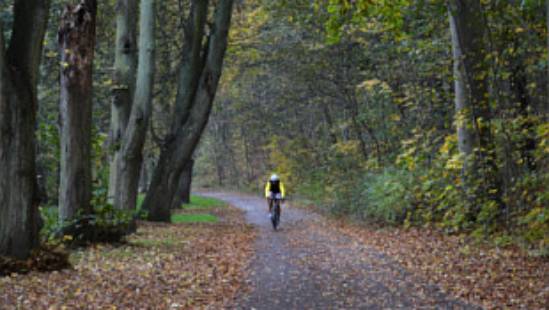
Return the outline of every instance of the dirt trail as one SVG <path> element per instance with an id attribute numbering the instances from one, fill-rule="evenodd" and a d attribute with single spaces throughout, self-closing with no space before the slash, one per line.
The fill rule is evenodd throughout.
<path id="1" fill-rule="evenodd" d="M 475 306 L 466 304 L 443 293 L 438 287 L 431 285 L 409 273 L 386 256 L 340 233 L 329 225 L 322 217 L 302 210 L 283 206 L 280 231 L 273 232 L 266 210 L 265 201 L 259 198 L 239 194 L 223 193 L 202 193 L 202 194 L 224 200 L 245 211 L 247 220 L 258 228 L 258 237 L 256 241 L 256 256 L 252 262 L 249 282 L 253 291 L 241 295 L 233 307 L 237 309 L 348 309 L 423 308 L 452 309 L 475 309 Z"/>

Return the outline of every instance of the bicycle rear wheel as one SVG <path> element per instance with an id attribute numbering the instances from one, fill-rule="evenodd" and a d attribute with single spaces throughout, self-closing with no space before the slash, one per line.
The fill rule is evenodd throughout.
<path id="1" fill-rule="evenodd" d="M 275 230 L 277 230 L 280 220 L 280 205 L 278 201 L 277 201 L 273 207 L 271 219 L 274 231 Z"/>

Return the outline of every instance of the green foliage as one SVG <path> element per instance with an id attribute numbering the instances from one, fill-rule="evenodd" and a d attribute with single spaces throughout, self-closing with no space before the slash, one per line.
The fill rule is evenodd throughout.
<path id="1" fill-rule="evenodd" d="M 58 184 L 56 173 L 58 171 L 60 155 L 60 147 L 59 132 L 54 120 L 52 119 L 47 122 L 43 122 L 38 125 L 37 134 L 37 143 L 39 147 L 39 150 L 37 158 L 37 172 L 39 176 L 38 180 L 43 202 L 50 204 L 56 204 L 57 200 Z"/>
<path id="2" fill-rule="evenodd" d="M 490 35 L 482 64 L 486 69 L 474 78 L 483 79 L 487 84 L 485 96 L 477 108 L 489 110 L 483 117 L 472 118 L 477 109 L 456 113 L 452 54 L 447 3 L 443 1 L 296 0 L 292 1 L 253 1 L 254 5 L 237 16 L 233 35 L 237 38 L 227 57 L 227 72 L 220 88 L 220 98 L 197 158 L 197 178 L 212 186 L 232 184 L 260 191 L 269 172 L 275 171 L 282 175 L 292 193 L 308 199 L 337 215 L 347 215 L 389 224 L 432 226 L 449 233 L 468 234 L 479 240 L 503 236 L 496 243 L 505 244 L 523 239 L 526 247 L 539 249 L 548 229 L 539 211 L 548 206 L 549 160 L 549 126 L 547 122 L 547 29 L 544 4 L 538 1 L 522 1 L 520 5 L 507 1 L 481 1 L 483 24 Z M 473 138 L 471 153 L 458 138 L 457 126 L 466 124 Z"/>
<path id="3" fill-rule="evenodd" d="M 522 235 L 526 241 L 530 244 L 534 245 L 534 248 L 541 253 L 549 253 L 549 212 L 546 207 L 536 207 L 529 211 L 527 214 L 520 218 L 520 222 L 518 222 L 524 226 Z"/>
<path id="4" fill-rule="evenodd" d="M 400 170 L 392 168 L 388 168 L 378 173 L 370 173 L 365 176 L 362 187 L 363 189 L 361 196 L 356 212 L 364 219 L 371 219 L 378 222 L 389 224 L 403 224 L 407 218 L 408 213 L 412 214 L 416 204 L 413 191 L 414 178 L 412 174 L 404 170 Z"/>
<path id="5" fill-rule="evenodd" d="M 133 229 L 134 224 L 134 219 L 139 215 L 138 211 L 132 211 L 115 209 L 108 201 L 107 192 L 106 183 L 97 182 L 94 189 L 91 204 L 93 208 L 92 214 L 77 214 L 72 220 L 60 222 L 57 207 L 41 207 L 40 209 L 43 221 L 43 226 L 41 232 L 42 239 L 48 243 L 52 244 L 65 243 L 72 245 L 79 245 L 91 242 L 118 242 Z"/>
<path id="6" fill-rule="evenodd" d="M 59 220 L 58 208 L 54 207 L 40 207 L 40 213 L 43 221 L 43 225 L 40 234 L 43 241 L 48 242 L 54 242 L 56 238 L 56 234 L 62 227 Z"/>

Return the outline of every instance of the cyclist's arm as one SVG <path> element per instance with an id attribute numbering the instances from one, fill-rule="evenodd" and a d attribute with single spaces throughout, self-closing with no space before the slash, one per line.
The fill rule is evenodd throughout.
<path id="1" fill-rule="evenodd" d="M 270 197 L 270 182 L 267 182 L 265 188 L 265 197 L 268 198 Z"/>
<path id="2" fill-rule="evenodd" d="M 285 188 L 282 182 L 280 182 L 280 188 L 281 196 L 284 200 L 285 196 Z"/>

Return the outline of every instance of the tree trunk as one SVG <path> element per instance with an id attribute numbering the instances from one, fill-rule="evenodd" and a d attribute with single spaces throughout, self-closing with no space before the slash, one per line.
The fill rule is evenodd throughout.
<path id="1" fill-rule="evenodd" d="M 547 68 L 547 77 L 546 75 L 547 80 L 546 84 L 547 90 L 546 96 L 547 96 L 545 103 L 546 102 L 544 109 L 543 107 L 541 111 L 545 115 L 549 114 L 549 65 Z M 549 0 L 546 0 L 546 29 L 548 33 L 546 47 L 549 55 Z M 548 58 L 547 56 L 546 61 L 549 61 L 549 57 Z"/>
<path id="2" fill-rule="evenodd" d="M 25 258 L 29 255 L 31 250 L 39 244 L 39 230 L 40 217 L 38 209 L 35 163 L 35 137 L 34 133 L 37 105 L 37 80 L 42 44 L 47 23 L 49 6 L 49 1 L 16 1 L 14 5 L 14 21 L 10 44 L 6 54 L 2 21 L 0 21 L 0 255 L 11 256 L 19 258 Z"/>
<path id="3" fill-rule="evenodd" d="M 61 221 L 74 218 L 79 211 L 86 215 L 92 213 L 92 208 L 90 204 L 91 194 L 91 137 L 92 115 L 92 75 L 94 52 L 97 3 L 95 0 L 82 0 L 78 5 L 74 6 L 69 5 L 65 8 L 59 33 L 59 43 L 62 62 L 61 77 L 60 111 L 61 129 L 61 161 L 59 200 L 59 213 Z"/>
<path id="4" fill-rule="evenodd" d="M 209 42 L 203 69 L 198 81 L 192 106 L 183 124 L 178 127 L 173 138 L 169 140 L 163 149 L 148 192 L 143 207 L 149 211 L 149 219 L 157 221 L 170 221 L 170 209 L 180 176 L 186 162 L 190 160 L 195 148 L 206 125 L 210 114 L 221 72 L 227 44 L 227 40 L 234 0 L 221 0 L 217 5 L 212 33 Z"/>
<path id="5" fill-rule="evenodd" d="M 491 130 L 491 110 L 489 100 L 489 89 L 488 84 L 489 68 L 486 57 L 487 53 L 487 47 L 485 43 L 485 32 L 486 26 L 481 3 L 477 1 L 454 0 L 449 2 L 450 21 L 454 58 L 454 72 L 456 76 L 456 117 L 458 125 L 458 140 L 460 152 L 464 155 L 463 175 L 465 189 L 472 193 L 474 198 L 483 198 L 487 197 L 501 204 L 500 195 L 500 183 L 497 173 L 495 148 Z M 478 211 L 479 203 L 473 203 L 473 213 Z"/>
<path id="6" fill-rule="evenodd" d="M 454 86 L 455 96 L 454 98 L 457 123 L 458 150 L 468 158 L 472 153 L 473 135 L 471 124 L 467 120 L 471 118 L 471 103 L 467 94 L 468 94 L 467 84 L 463 64 L 464 55 L 461 48 L 456 27 L 456 21 L 451 11 L 449 15 L 450 21 L 450 28 L 452 41 L 453 63 Z"/>
<path id="7" fill-rule="evenodd" d="M 135 210 L 140 170 L 142 162 L 142 153 L 150 117 L 154 74 L 154 58 L 155 40 L 154 36 L 155 24 L 155 5 L 154 0 L 141 0 L 139 47 L 139 60 L 137 86 L 129 122 L 125 130 L 118 167 L 115 200 L 115 207 L 120 209 Z"/>
<path id="8" fill-rule="evenodd" d="M 172 122 L 171 131 L 174 136 L 177 131 L 186 121 L 193 103 L 200 76 L 204 66 L 204 61 L 202 57 L 202 53 L 206 54 L 208 52 L 203 50 L 204 29 L 207 21 L 208 6 L 209 0 L 192 0 L 190 23 L 185 29 L 185 44 L 183 48 L 182 59 L 182 63 L 179 74 L 179 79 L 177 91 L 174 115 Z"/>
<path id="9" fill-rule="evenodd" d="M 137 28 L 136 22 L 137 18 L 137 0 L 118 0 L 117 3 L 115 57 L 113 80 L 113 94 L 111 110 L 111 120 L 109 138 L 109 147 L 111 150 L 111 156 L 109 180 L 109 198 L 114 201 L 115 191 L 117 181 L 118 165 L 122 140 L 127 125 L 130 117 L 136 80 L 135 76 L 137 63 L 136 60 L 137 42 L 136 38 Z"/>
<path id="10" fill-rule="evenodd" d="M 194 160 L 190 159 L 185 166 L 181 174 L 180 178 L 172 204 L 171 209 L 179 209 L 182 203 L 186 203 L 186 204 L 190 203 L 191 188 L 192 182 L 192 173 L 194 164 Z"/>
<path id="11" fill-rule="evenodd" d="M 150 176 L 154 167 L 154 161 L 151 155 L 145 155 L 143 160 L 140 174 L 139 189 L 138 189 L 140 193 L 144 193 L 148 190 L 148 186 L 150 182 Z"/>

